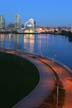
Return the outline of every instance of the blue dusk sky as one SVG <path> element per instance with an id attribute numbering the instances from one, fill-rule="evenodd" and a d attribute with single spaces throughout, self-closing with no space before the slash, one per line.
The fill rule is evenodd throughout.
<path id="1" fill-rule="evenodd" d="M 3 15 L 4 16 L 7 23 L 12 23 L 10 22 L 14 23 L 14 18 L 16 14 L 20 14 L 21 19 L 21 23 L 25 24 L 23 23 L 30 18 L 34 18 L 36 21 L 38 25 L 51 26 L 72 26 L 72 0 L 0 0 L 0 15 Z"/>

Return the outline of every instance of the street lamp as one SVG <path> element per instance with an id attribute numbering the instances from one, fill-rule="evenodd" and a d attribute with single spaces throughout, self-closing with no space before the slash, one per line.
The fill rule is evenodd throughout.
<path id="1" fill-rule="evenodd" d="M 59 102 L 58 98 L 59 94 L 59 83 L 57 83 L 57 108 L 58 108 L 58 104 Z"/>

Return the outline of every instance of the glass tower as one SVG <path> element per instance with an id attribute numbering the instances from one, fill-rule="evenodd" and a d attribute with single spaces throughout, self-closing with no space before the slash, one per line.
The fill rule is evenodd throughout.
<path id="1" fill-rule="evenodd" d="M 0 28 L 5 28 L 5 20 L 3 16 L 0 16 Z"/>
<path id="2" fill-rule="evenodd" d="M 19 28 L 20 26 L 20 17 L 21 16 L 17 15 L 15 17 L 15 28 Z"/>

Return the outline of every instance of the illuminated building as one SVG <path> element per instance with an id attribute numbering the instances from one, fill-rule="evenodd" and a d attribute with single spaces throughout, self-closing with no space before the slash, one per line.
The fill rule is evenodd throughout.
<path id="1" fill-rule="evenodd" d="M 0 16 L 0 28 L 5 28 L 5 20 L 3 16 Z"/>
<path id="2" fill-rule="evenodd" d="M 36 23 L 34 19 L 30 18 L 32 19 L 30 19 L 24 24 L 25 30 L 26 32 L 28 30 L 30 32 L 35 32 L 36 27 Z"/>
<path id="3" fill-rule="evenodd" d="M 19 28 L 20 26 L 20 17 L 21 16 L 17 15 L 15 17 L 15 28 Z"/>

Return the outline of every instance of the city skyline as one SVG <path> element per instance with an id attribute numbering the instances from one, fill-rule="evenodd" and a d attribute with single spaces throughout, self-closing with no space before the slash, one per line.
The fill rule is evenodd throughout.
<path id="1" fill-rule="evenodd" d="M 24 22 L 22 24 L 21 21 L 21 16 L 18 14 L 16 14 L 13 21 L 9 23 L 9 21 L 7 24 L 6 19 L 3 15 L 0 15 L 0 28 L 4 28 L 9 26 L 10 27 L 14 27 L 15 25 L 15 28 L 19 28 L 21 25 L 22 27 L 27 25 L 29 27 L 33 26 L 31 25 L 35 23 L 35 27 L 47 27 L 55 29 L 58 28 L 62 28 L 66 30 L 67 29 L 71 29 L 72 28 L 72 26 L 68 26 L 64 25 L 66 26 L 62 25 L 64 26 L 60 25 L 61 26 L 57 25 L 59 26 L 53 26 L 45 25 L 41 25 L 37 24 L 37 21 L 35 19 L 31 18 L 30 18 Z M 32 24 L 32 22 L 33 22 L 33 23 Z M 72 31 L 72 30 L 71 30 L 71 31 Z"/>
<path id="2" fill-rule="evenodd" d="M 72 5 L 71 7 L 72 1 L 70 0 L 69 1 L 63 0 L 58 1 L 56 0 L 44 0 L 46 1 L 39 0 L 33 1 L 35 0 L 29 0 L 25 1 L 19 0 L 15 0 L 9 1 L 11 0 L 5 0 L 7 1 L 2 0 L 0 3 L 1 3 L 0 10 L 0 15 L 3 15 L 5 18 L 7 23 L 10 23 L 14 21 L 14 17 L 17 15 L 15 14 L 19 14 L 21 17 L 21 23 L 23 23 L 28 20 L 28 19 L 33 18 L 37 21 L 37 24 L 46 26 L 50 25 L 48 26 L 72 26 L 72 14 L 71 16 Z"/>

